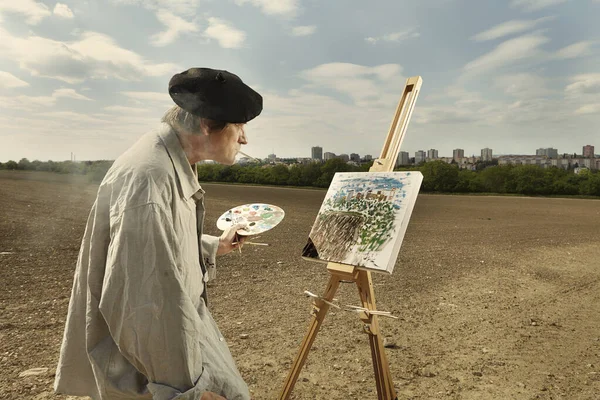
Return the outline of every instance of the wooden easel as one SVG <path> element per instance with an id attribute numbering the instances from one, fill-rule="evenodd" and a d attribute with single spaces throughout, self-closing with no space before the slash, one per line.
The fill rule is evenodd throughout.
<path id="1" fill-rule="evenodd" d="M 284 387 L 279 397 L 280 400 L 287 400 L 290 396 L 326 314 L 330 306 L 326 303 L 332 301 L 341 281 L 351 281 L 356 283 L 361 301 L 364 308 L 371 311 L 376 311 L 375 295 L 370 271 L 353 266 L 331 262 L 326 266 L 331 275 L 324 295 L 319 299 L 315 299 L 313 306 L 312 319 L 308 330 L 302 342 L 300 350 L 286 379 Z M 422 84 L 422 80 L 420 76 L 408 78 L 380 156 L 374 163 L 368 172 L 389 172 L 393 171 L 408 124 Z M 369 335 L 369 339 L 378 394 L 378 400 L 393 400 L 398 399 L 395 390 L 378 325 L 377 315 L 362 311 L 358 314 L 364 325 L 364 331 Z"/>

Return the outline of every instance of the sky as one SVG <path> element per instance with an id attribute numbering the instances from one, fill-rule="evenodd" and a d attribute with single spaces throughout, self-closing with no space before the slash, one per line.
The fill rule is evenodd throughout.
<path id="1" fill-rule="evenodd" d="M 192 67 L 224 69 L 235 74 L 264 97 L 263 113 L 247 124 L 248 145 L 242 150 L 259 159 L 273 152 L 279 157 L 310 157 L 312 146 L 320 146 L 327 152 L 379 156 L 407 79 L 418 75 L 424 80 L 401 149 L 413 155 L 416 150 L 438 149 L 440 156 L 451 156 L 454 148 L 463 148 L 466 155 L 479 155 L 482 148 L 492 148 L 495 154 L 534 154 L 537 148 L 555 147 L 561 153 L 581 153 L 585 144 L 600 145 L 600 0 L 104 0 L 70 1 L 0 0 L 0 160 L 70 160 L 72 152 L 78 160 L 115 159 L 141 136 L 159 125 L 162 114 L 174 104 L 167 93 L 168 81 L 175 74 Z"/>

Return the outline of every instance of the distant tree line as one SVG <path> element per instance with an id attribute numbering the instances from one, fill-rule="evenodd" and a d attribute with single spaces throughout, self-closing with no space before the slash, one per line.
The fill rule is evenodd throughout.
<path id="1" fill-rule="evenodd" d="M 544 168 L 533 165 L 510 165 L 500 166 L 493 163 L 482 163 L 477 165 L 475 171 L 461 169 L 455 164 L 449 164 L 443 161 L 431 161 L 412 167 L 398 167 L 395 171 L 419 171 L 424 175 L 421 192 L 454 193 L 485 193 L 539 195 L 571 195 L 600 196 L 600 171 L 581 170 L 577 175 L 573 171 L 554 167 Z M 336 172 L 367 172 L 371 166 L 372 162 L 358 166 L 349 164 L 340 159 L 333 159 L 322 163 L 295 164 L 287 165 L 252 164 L 242 165 L 200 164 L 197 168 L 199 182 L 245 183 L 249 184 L 315 187 L 328 188 Z M 48 171 L 52 172 L 85 175 L 89 177 L 91 182 L 100 182 L 114 161 L 55 162 L 51 161 L 44 162 L 22 159 L 18 162 L 10 161 L 0 164 L 0 169 Z"/>
<path id="2" fill-rule="evenodd" d="M 11 160 L 5 163 L 0 162 L 0 170 L 16 170 L 39 171 L 44 171 L 65 174 L 75 174 L 88 176 L 91 182 L 100 183 L 113 162 L 108 160 L 75 162 L 71 161 L 63 161 L 59 162 L 51 161 L 29 161 L 26 157 L 17 162 Z"/>
<path id="3" fill-rule="evenodd" d="M 396 168 L 395 171 L 420 171 L 424 176 L 421 192 L 455 193 L 484 193 L 542 195 L 575 195 L 600 196 L 600 173 L 583 169 L 578 175 L 572 170 L 566 170 L 555 167 L 543 168 L 533 165 L 514 166 L 514 165 L 499 166 L 492 162 L 478 164 L 475 171 L 459 169 L 457 164 L 450 164 L 443 161 L 430 161 L 415 167 Z M 297 186 L 328 187 L 336 172 L 363 172 L 368 171 L 373 162 L 356 167 L 338 159 L 332 159 L 324 163 L 298 164 L 287 166 L 282 164 L 272 165 L 238 165 L 228 166 L 217 164 L 202 164 L 198 166 L 199 182 L 222 182 Z"/>

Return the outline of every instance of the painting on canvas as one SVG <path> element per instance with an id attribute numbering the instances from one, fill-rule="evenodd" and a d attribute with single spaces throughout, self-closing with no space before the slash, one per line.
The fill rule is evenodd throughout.
<path id="1" fill-rule="evenodd" d="M 306 259 L 325 262 L 334 262 L 361 267 L 376 271 L 392 273 L 421 184 L 423 177 L 419 171 L 404 172 L 336 173 L 332 181 L 313 226 L 302 255 Z"/>

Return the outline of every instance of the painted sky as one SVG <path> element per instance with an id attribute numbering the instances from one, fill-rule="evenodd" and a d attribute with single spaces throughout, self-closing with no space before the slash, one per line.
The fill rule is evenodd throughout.
<path id="1" fill-rule="evenodd" d="M 68 160 L 72 151 L 79 160 L 114 159 L 144 133 L 156 126 L 164 111 L 172 104 L 166 89 L 171 75 L 194 66 L 221 68 L 235 73 L 264 96 L 264 113 L 246 127 L 250 142 L 244 151 L 258 158 L 274 152 L 280 157 L 310 156 L 310 147 L 317 144 L 334 153 L 379 154 L 406 78 L 420 74 L 424 83 L 402 149 L 414 154 L 416 150 L 438 149 L 440 156 L 451 155 L 454 148 L 463 148 L 466 155 L 478 154 L 483 147 L 492 147 L 495 154 L 533 154 L 538 147 L 555 147 L 561 152 L 580 152 L 584 144 L 600 145 L 600 0 L 370 0 L 142 0 L 68 1 L 0 0 L 0 162 L 11 159 Z"/>

